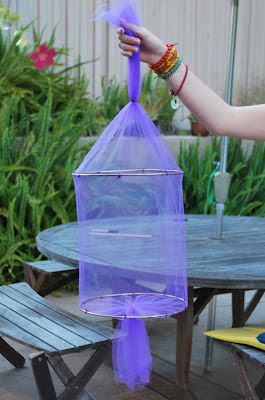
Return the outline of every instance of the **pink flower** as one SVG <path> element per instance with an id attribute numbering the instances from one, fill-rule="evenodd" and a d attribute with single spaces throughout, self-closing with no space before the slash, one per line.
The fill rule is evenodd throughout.
<path id="1" fill-rule="evenodd" d="M 56 51 L 53 47 L 49 49 L 47 45 L 43 44 L 41 44 L 35 51 L 31 53 L 30 57 L 34 62 L 35 67 L 37 70 L 41 70 L 45 68 L 54 64 L 54 58 L 56 55 Z"/>

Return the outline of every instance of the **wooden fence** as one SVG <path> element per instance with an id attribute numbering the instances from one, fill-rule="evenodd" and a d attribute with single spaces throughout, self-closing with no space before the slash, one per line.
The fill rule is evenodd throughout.
<path id="1" fill-rule="evenodd" d="M 229 39 L 231 0 L 141 0 L 143 24 L 166 41 L 176 41 L 185 61 L 190 67 L 205 83 L 222 96 L 224 92 Z M 22 23 L 27 23 L 37 17 L 37 25 L 39 32 L 45 27 L 45 38 L 49 37 L 55 25 L 57 24 L 56 46 L 68 46 L 71 52 L 65 61 L 68 66 L 77 61 L 80 54 L 82 60 L 98 60 L 85 66 L 86 73 L 89 78 L 91 91 L 95 94 L 100 94 L 100 79 L 102 75 L 109 77 L 116 76 L 119 81 L 124 81 L 126 77 L 126 60 L 121 57 L 117 42 L 115 31 L 104 24 L 92 22 L 91 16 L 98 6 L 107 2 L 106 0 L 4 0 L 20 15 Z M 242 89 L 245 102 L 250 88 L 256 85 L 259 79 L 265 79 L 265 0 L 239 0 L 239 14 L 234 87 L 234 103 L 239 102 L 239 94 Z"/>

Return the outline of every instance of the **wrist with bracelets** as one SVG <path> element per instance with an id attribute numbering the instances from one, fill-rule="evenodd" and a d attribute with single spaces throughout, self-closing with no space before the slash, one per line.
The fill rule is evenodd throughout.
<path id="1" fill-rule="evenodd" d="M 149 66 L 157 75 L 159 77 L 165 80 L 172 76 L 179 69 L 182 64 L 182 58 L 174 47 L 174 45 L 170 43 L 166 44 L 167 48 L 166 52 L 164 54 L 160 60 L 155 64 Z M 183 79 L 179 87 L 175 93 L 172 89 L 170 93 L 174 96 L 177 96 L 181 90 L 185 82 L 187 76 L 188 70 L 188 66 L 185 64 L 186 71 Z"/>

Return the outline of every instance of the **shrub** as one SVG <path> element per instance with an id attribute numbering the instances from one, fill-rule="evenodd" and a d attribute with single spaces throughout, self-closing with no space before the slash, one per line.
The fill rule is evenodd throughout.
<path id="1" fill-rule="evenodd" d="M 232 177 L 228 200 L 225 209 L 225 214 L 234 215 L 246 215 L 265 216 L 265 193 L 264 189 L 265 173 L 264 159 L 265 157 L 265 143 L 257 142 L 254 144 L 252 156 L 247 160 L 241 148 L 241 141 L 238 139 L 230 139 L 229 144 L 228 165 L 228 169 Z M 195 144 L 185 148 L 182 145 L 178 161 L 180 166 L 184 172 L 184 195 L 185 209 L 186 213 L 215 213 L 215 207 L 207 205 L 206 192 L 207 184 L 209 176 L 213 168 L 213 162 L 219 159 L 220 149 L 220 145 L 217 139 L 207 146 L 201 155 L 199 151 L 199 141 Z"/>
<path id="2" fill-rule="evenodd" d="M 83 76 L 79 79 L 74 79 L 69 76 L 69 69 L 65 69 L 60 66 L 60 56 L 65 53 L 66 49 L 57 49 L 58 56 L 55 67 L 40 71 L 36 70 L 29 56 L 32 49 L 28 46 L 20 48 L 17 44 L 28 27 L 21 27 L 9 46 L 0 28 L 0 183 L 0 283 L 9 282 L 20 278 L 22 261 L 39 257 L 35 244 L 35 237 L 43 229 L 75 219 L 75 199 L 71 174 L 81 159 L 86 149 L 78 149 L 79 137 L 98 129 L 97 122 L 94 118 L 96 106 L 95 101 L 87 100 L 87 81 Z M 35 47 L 39 44 L 40 40 L 35 33 Z M 47 45 L 53 46 L 54 34 Z M 75 70 L 81 68 L 79 64 L 71 68 Z"/>
<path id="3" fill-rule="evenodd" d="M 154 78 L 152 71 L 150 71 L 144 75 L 142 82 L 142 92 L 139 100 L 142 105 L 155 124 L 158 125 L 160 130 L 165 134 L 174 132 L 172 120 L 175 112 L 170 106 L 171 99 L 168 93 L 167 85 L 162 81 Z M 97 99 L 98 103 L 98 107 L 96 117 L 99 123 L 103 129 L 129 101 L 127 89 L 127 84 L 118 84 L 115 78 L 110 79 L 108 83 L 102 78 L 101 82 L 102 96 Z"/>

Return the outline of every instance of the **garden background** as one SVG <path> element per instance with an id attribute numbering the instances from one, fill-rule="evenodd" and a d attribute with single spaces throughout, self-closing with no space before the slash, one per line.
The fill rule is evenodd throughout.
<path id="1" fill-rule="evenodd" d="M 110 121 L 127 102 L 126 87 L 123 82 L 125 78 L 125 61 L 120 56 L 114 34 L 105 26 L 95 24 L 88 19 L 92 11 L 101 3 L 97 0 L 13 0 L 4 2 L 21 16 L 20 21 L 1 7 L 0 48 L 0 283 L 22 279 L 22 261 L 35 259 L 39 257 L 34 238 L 43 229 L 76 219 L 74 190 L 71 174 L 86 152 L 96 139 L 90 139 L 86 145 L 81 145 L 81 137 L 99 135 Z M 172 1 L 143 0 L 143 15 L 147 25 L 166 40 L 177 40 L 186 61 L 199 77 L 222 96 L 224 91 L 229 19 L 230 0 Z M 234 104 L 246 104 L 265 103 L 264 75 L 265 65 L 265 49 L 262 45 L 265 31 L 262 20 L 265 10 L 264 0 L 240 0 L 238 42 L 236 60 Z M 265 156 L 265 143 L 255 143 L 251 155 L 245 156 L 240 140 L 231 140 L 229 148 L 229 159 L 228 168 L 232 175 L 232 183 L 225 213 L 236 215 L 254 215 L 265 216 L 264 164 Z M 178 163 L 185 173 L 184 184 L 185 209 L 187 213 L 215 213 L 215 206 L 207 203 L 206 189 L 214 161 L 219 160 L 219 140 L 215 139 L 201 149 L 200 140 L 189 146 L 181 145 L 178 155 Z M 152 77 L 150 73 L 144 75 L 142 103 L 163 133 L 179 134 L 173 122 L 174 111 L 169 107 L 170 100 L 166 85 Z M 30 56 L 43 42 L 56 50 L 55 65 L 38 71 Z M 36 17 L 34 24 L 24 28 Z M 79 61 L 91 61 L 81 66 Z"/>

